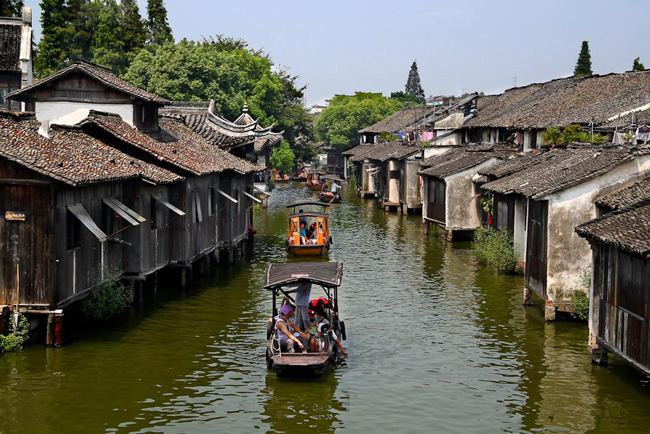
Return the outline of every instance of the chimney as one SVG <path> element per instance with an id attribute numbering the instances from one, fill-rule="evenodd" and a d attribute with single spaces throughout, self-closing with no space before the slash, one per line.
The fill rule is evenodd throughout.
<path id="1" fill-rule="evenodd" d="M 49 133 L 49 121 L 47 120 L 41 122 L 41 126 L 38 131 L 38 134 L 44 137 L 49 138 L 50 138 Z"/>
<path id="2" fill-rule="evenodd" d="M 23 24 L 28 26 L 32 26 L 32 8 L 30 7 L 23 7 L 22 10 L 22 14 Z"/>

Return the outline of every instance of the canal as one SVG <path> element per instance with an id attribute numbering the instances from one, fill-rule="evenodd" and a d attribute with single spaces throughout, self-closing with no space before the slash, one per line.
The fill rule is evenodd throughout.
<path id="1" fill-rule="evenodd" d="M 469 244 L 448 244 L 435 235 L 423 236 L 419 217 L 408 217 L 377 210 L 375 201 L 358 199 L 350 189 L 344 191 L 345 201 L 330 208 L 334 245 L 329 258 L 344 262 L 344 279 L 340 293 L 341 314 L 347 325 L 349 359 L 323 379 L 280 379 L 264 368 L 265 328 L 270 312 L 270 297 L 262 288 L 264 264 L 288 260 L 284 247 L 286 228 L 286 203 L 311 197 L 311 192 L 294 185 L 276 188 L 266 210 L 255 210 L 256 234 L 252 258 L 231 267 L 221 267 L 186 292 L 160 283 L 156 293 L 148 293 L 145 302 L 109 325 L 76 331 L 62 349 L 47 349 L 40 345 L 27 346 L 22 352 L 0 356 L 0 433 L 26 432 L 33 433 L 155 432 L 176 433 L 253 432 L 410 432 L 647 432 L 650 425 L 650 386 L 641 375 L 614 359 L 608 368 L 592 367 L 586 347 L 587 333 L 585 325 L 568 321 L 545 325 L 540 306 L 522 307 L 522 277 L 497 275 L 476 262 Z"/>

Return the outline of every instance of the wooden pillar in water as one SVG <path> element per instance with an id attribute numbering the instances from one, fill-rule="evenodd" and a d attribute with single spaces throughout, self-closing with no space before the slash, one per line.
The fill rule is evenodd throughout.
<path id="1" fill-rule="evenodd" d="M 528 306 L 532 304 L 532 299 L 531 301 L 532 295 L 532 290 L 531 290 L 526 287 L 524 287 L 523 294 L 523 304 L 524 306 Z"/>
<path id="2" fill-rule="evenodd" d="M 191 266 L 186 266 L 182 268 L 181 273 L 181 290 L 185 290 L 191 287 L 192 279 L 192 270 Z"/>
<path id="3" fill-rule="evenodd" d="M 46 346 L 51 347 L 54 345 L 54 313 L 49 313 L 47 318 L 46 337 Z"/>
<path id="4" fill-rule="evenodd" d="M 430 233 L 430 222 L 428 221 L 424 221 L 423 232 L 426 236 L 427 235 Z"/>
<path id="5" fill-rule="evenodd" d="M 54 343 L 54 347 L 61 347 L 63 344 L 63 310 L 54 312 L 54 328 L 53 332 L 54 336 L 53 339 Z"/>
<path id="6" fill-rule="evenodd" d="M 545 319 L 548 323 L 549 322 L 555 321 L 556 317 L 556 308 L 551 301 L 547 300 L 545 306 L 544 315 L 545 313 Z"/>

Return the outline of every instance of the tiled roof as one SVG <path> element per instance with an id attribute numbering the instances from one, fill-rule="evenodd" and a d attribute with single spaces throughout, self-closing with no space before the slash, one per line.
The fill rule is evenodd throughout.
<path id="1" fill-rule="evenodd" d="M 78 61 L 63 69 L 58 71 L 34 84 L 6 95 L 11 99 L 21 100 L 34 89 L 46 86 L 50 83 L 64 76 L 74 72 L 81 72 L 91 77 L 107 86 L 137 98 L 149 102 L 163 104 L 168 102 L 167 100 L 137 87 L 113 74 L 108 68 L 86 61 Z"/>
<path id="2" fill-rule="evenodd" d="M 157 183 L 167 183 L 182 180 L 182 177 L 160 167 L 141 161 L 121 152 L 90 136 L 78 128 L 51 126 L 48 139 L 38 133 L 40 122 L 30 115 L 0 112 L 0 155 L 23 166 L 57 180 L 74 186 L 136 178 L 144 178 Z"/>
<path id="3" fill-rule="evenodd" d="M 424 175 L 442 178 L 461 172 L 470 168 L 476 166 L 493 158 L 498 158 L 499 154 L 493 150 L 489 149 L 472 149 L 469 147 L 464 147 L 450 150 L 444 153 L 428 158 L 422 162 L 423 169 L 420 173 Z"/>
<path id="4" fill-rule="evenodd" d="M 552 150 L 530 158 L 540 158 L 540 164 L 530 165 L 524 169 L 484 185 L 483 188 L 497 193 L 506 194 L 515 193 L 536 199 L 551 193 L 568 188 L 605 173 L 624 162 L 633 160 L 635 156 L 630 149 L 604 146 L 592 146 L 583 144 L 578 147 Z"/>
<path id="5" fill-rule="evenodd" d="M 544 151 L 538 150 L 535 152 L 530 152 L 523 154 L 515 154 L 511 156 L 511 158 L 484 169 L 479 172 L 481 175 L 485 175 L 491 179 L 498 179 L 536 165 L 544 161 L 544 159 L 539 156 Z"/>
<path id="6" fill-rule="evenodd" d="M 596 201 L 597 205 L 605 207 L 611 210 L 616 210 L 628 207 L 643 201 L 650 200 L 650 177 L 648 177 L 628 187 L 605 196 Z"/>
<path id="7" fill-rule="evenodd" d="M 21 37 L 22 25 L 8 24 L 2 23 L 0 26 L 0 71 L 21 71 L 20 60 Z"/>
<path id="8" fill-rule="evenodd" d="M 355 147 L 342 152 L 342 155 L 350 157 L 352 157 L 363 154 L 371 150 L 374 145 L 367 144 L 363 144 Z"/>
<path id="9" fill-rule="evenodd" d="M 382 142 L 374 145 L 370 152 L 366 157 L 372 160 L 383 162 L 393 159 L 400 160 L 417 153 L 421 152 L 423 148 L 419 146 L 406 145 L 399 141 L 394 141 L 392 142 Z"/>
<path id="10" fill-rule="evenodd" d="M 207 111 L 200 113 L 172 113 L 166 114 L 163 116 L 177 119 L 181 121 L 205 140 L 212 145 L 222 148 L 228 148 L 253 141 L 253 136 L 249 134 L 243 135 L 238 135 L 226 134 L 208 124 L 207 119 Z"/>
<path id="11" fill-rule="evenodd" d="M 436 111 L 436 108 L 430 107 L 417 107 L 415 108 L 405 108 L 378 122 L 359 131 L 359 133 L 393 133 L 400 132 L 407 128 L 408 126 L 421 120 L 425 117 L 432 114 Z"/>
<path id="12" fill-rule="evenodd" d="M 640 255 L 645 259 L 650 252 L 650 201 L 645 201 L 629 207 L 607 214 L 599 218 L 577 226 L 575 230 L 580 236 L 618 247 L 620 250 L 634 254 Z"/>
<path id="13" fill-rule="evenodd" d="M 273 147 L 280 143 L 283 137 L 282 133 L 271 133 L 256 137 L 254 143 L 254 152 L 260 152 L 266 147 Z"/>
<path id="14" fill-rule="evenodd" d="M 163 117 L 159 121 L 160 131 L 153 133 L 144 133 L 129 125 L 118 116 L 99 112 L 91 111 L 88 118 L 80 124 L 84 126 L 96 127 L 111 135 L 121 141 L 148 153 L 161 162 L 165 162 L 195 175 L 201 175 L 229 170 L 233 170 L 242 173 L 249 173 L 259 171 L 264 169 L 256 165 L 209 144 L 180 121 Z"/>
<path id="15" fill-rule="evenodd" d="M 618 74 L 598 75 L 582 78 L 569 77 L 507 90 L 502 94 L 490 97 L 486 104 L 480 104 L 477 116 L 466 122 L 465 127 L 538 128 L 545 128 L 553 126 L 565 126 L 572 123 L 587 124 L 594 121 L 596 125 L 607 123 L 609 118 L 650 103 L 650 70 L 638 72 L 629 72 Z"/>

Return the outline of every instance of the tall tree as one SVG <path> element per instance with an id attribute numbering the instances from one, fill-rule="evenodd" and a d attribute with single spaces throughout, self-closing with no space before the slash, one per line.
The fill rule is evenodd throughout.
<path id="1" fill-rule="evenodd" d="M 41 22 L 42 30 L 39 45 L 38 55 L 35 60 L 35 68 L 40 76 L 48 75 L 64 66 L 67 60 L 67 52 L 66 45 L 68 40 L 67 25 L 67 9 L 65 0 L 42 0 L 40 6 L 42 11 L 41 18 Z"/>
<path id="2" fill-rule="evenodd" d="M 123 24 L 123 33 L 124 49 L 127 53 L 130 62 L 145 45 L 147 37 L 146 24 L 140 14 L 138 5 L 136 0 L 121 0 L 121 8 Z"/>
<path id="3" fill-rule="evenodd" d="M 0 0 L 0 12 L 1 16 L 6 17 L 20 17 L 22 13 L 22 9 L 24 5 L 23 0 Z"/>
<path id="4" fill-rule="evenodd" d="M 174 43 L 174 40 L 171 28 L 168 23 L 167 12 L 163 0 L 148 0 L 147 3 L 148 18 L 147 22 L 148 30 L 148 42 L 152 45 L 163 45 L 170 42 Z"/>
<path id="5" fill-rule="evenodd" d="M 92 60 L 95 44 L 94 43 L 94 38 L 97 28 L 100 15 L 107 6 L 106 3 L 100 0 L 67 0 L 66 5 L 66 44 L 64 49 L 67 53 L 66 57 L 69 62 L 80 60 Z"/>
<path id="6" fill-rule="evenodd" d="M 575 69 L 574 74 L 575 77 L 585 77 L 593 75 L 591 67 L 591 58 L 588 41 L 583 41 Z"/>
<path id="7" fill-rule="evenodd" d="M 633 62 L 633 66 L 632 70 L 635 71 L 641 71 L 645 70 L 645 68 L 644 64 L 640 62 L 640 57 L 636 57 Z"/>
<path id="8" fill-rule="evenodd" d="M 123 74 L 126 70 L 128 61 L 125 46 L 121 9 L 115 0 L 104 0 L 104 7 L 99 15 L 98 25 L 93 40 L 93 60 L 97 63 L 109 67 L 115 74 Z"/>
<path id="9" fill-rule="evenodd" d="M 408 79 L 405 88 L 405 94 L 413 96 L 422 100 L 424 100 L 425 96 L 424 92 L 421 86 L 420 78 L 416 61 L 414 61 L 411 66 L 409 73 Z"/>

